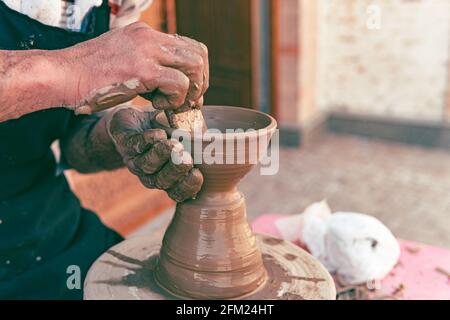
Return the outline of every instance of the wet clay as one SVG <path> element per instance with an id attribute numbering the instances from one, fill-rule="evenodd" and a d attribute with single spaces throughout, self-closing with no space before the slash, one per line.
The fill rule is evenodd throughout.
<path id="1" fill-rule="evenodd" d="M 200 132 L 204 132 L 207 130 L 207 126 L 200 109 L 196 107 L 186 107 L 188 106 L 173 110 L 166 110 L 165 113 L 171 128 L 188 130 L 186 131 L 190 132 L 194 132 L 194 130 L 198 130 Z"/>
<path id="2" fill-rule="evenodd" d="M 256 142 L 261 139 L 268 142 L 276 126 L 275 120 L 269 116 L 252 110 L 237 108 L 215 107 L 205 107 L 205 118 L 208 128 L 224 129 L 251 128 L 256 129 L 256 134 L 250 136 L 244 132 L 236 134 L 236 138 L 245 140 L 245 146 L 232 150 L 245 153 L 244 162 L 240 164 L 225 164 L 225 159 L 229 154 L 226 147 L 226 138 L 223 134 L 223 164 L 197 164 L 204 177 L 204 184 L 196 199 L 178 203 L 174 217 L 165 234 L 156 273 L 156 281 L 168 291 L 177 296 L 202 299 L 208 298 L 219 299 L 234 298 L 250 294 L 263 285 L 266 279 L 266 274 L 261 253 L 256 243 L 256 239 L 246 218 L 245 196 L 236 189 L 238 183 L 254 166 L 249 160 L 249 153 L 258 151 L 249 149 L 251 141 Z M 211 141 L 203 141 L 203 148 L 192 152 L 202 152 Z M 220 121 L 221 127 L 215 126 Z M 251 117 L 252 121 L 245 121 Z"/>
<path id="3" fill-rule="evenodd" d="M 272 117 L 254 110 L 231 107 L 208 106 L 203 108 L 203 114 L 208 127 L 218 129 L 223 133 L 227 129 L 255 129 L 256 133 L 240 132 L 221 136 L 223 140 L 222 153 L 215 154 L 224 161 L 208 164 L 204 162 L 195 166 L 202 172 L 204 179 L 202 189 L 195 199 L 178 203 L 174 216 L 162 240 L 148 237 L 127 240 L 111 249 L 117 254 L 113 255 L 106 253 L 91 268 L 85 283 L 85 299 L 164 299 L 176 297 L 190 299 L 335 299 L 335 290 L 332 278 L 317 260 L 293 244 L 267 236 L 255 236 L 247 220 L 244 195 L 237 190 L 238 183 L 255 165 L 250 160 L 258 157 L 261 147 L 265 150 L 276 127 L 276 122 Z M 164 124 L 164 113 L 160 113 L 160 117 L 155 117 L 151 127 L 163 128 L 170 135 L 173 129 Z M 244 153 L 243 162 L 226 163 L 232 149 Z M 200 147 L 191 151 L 194 159 L 204 153 L 210 141 L 202 141 Z M 118 254 L 127 257 L 126 262 L 133 261 L 133 275 L 128 274 L 129 264 L 122 265 L 124 258 L 118 258 Z M 149 266 L 146 259 L 153 259 L 152 270 L 141 271 Z M 245 142 L 242 148 L 237 148 L 237 141 Z M 233 139 L 233 148 L 229 148 L 229 139 Z M 130 277 L 134 279 L 134 284 L 129 281 Z M 258 145 L 256 149 L 248 147 Z"/>

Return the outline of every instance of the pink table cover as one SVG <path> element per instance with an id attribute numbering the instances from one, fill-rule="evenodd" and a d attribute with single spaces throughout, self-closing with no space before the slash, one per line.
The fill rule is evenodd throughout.
<path id="1" fill-rule="evenodd" d="M 450 250 L 405 240 L 398 239 L 401 249 L 400 261 L 389 274 L 378 284 L 377 297 L 388 296 L 394 295 L 400 299 L 416 299 L 420 300 L 437 299 L 450 299 L 450 277 L 448 273 L 450 270 Z M 271 235 L 275 237 L 282 238 L 275 225 L 275 221 L 284 216 L 276 214 L 266 214 L 258 217 L 252 224 L 254 231 L 258 233 L 263 233 Z"/>

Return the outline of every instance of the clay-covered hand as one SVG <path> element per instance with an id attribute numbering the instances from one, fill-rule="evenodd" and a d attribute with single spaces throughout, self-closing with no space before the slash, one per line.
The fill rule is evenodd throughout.
<path id="1" fill-rule="evenodd" d="M 191 156 L 186 152 L 184 152 L 183 146 L 180 142 L 168 139 L 165 130 L 151 128 L 150 122 L 155 113 L 153 112 L 144 112 L 131 108 L 123 108 L 114 112 L 110 121 L 108 131 L 115 145 L 117 151 L 122 157 L 125 164 L 132 173 L 138 176 L 141 182 L 148 188 L 156 188 L 165 190 L 171 198 L 178 202 L 193 198 L 199 191 L 203 182 L 203 177 L 199 169 L 193 167 L 193 161 Z"/>
<path id="2" fill-rule="evenodd" d="M 71 77 L 66 77 L 69 82 L 65 87 L 77 90 L 78 98 L 74 108 L 77 113 L 90 113 L 100 111 L 130 100 L 140 94 L 151 101 L 156 109 L 174 109 L 184 106 L 201 106 L 203 102 L 203 95 L 209 86 L 209 73 L 208 52 L 206 46 L 201 43 L 186 37 L 158 32 L 144 23 L 138 22 L 119 29 L 114 30 L 94 39 L 61 51 L 61 55 L 79 65 L 67 72 L 76 73 Z"/>
<path id="3" fill-rule="evenodd" d="M 208 87 L 209 75 L 208 53 L 206 46 L 192 39 L 176 35 L 170 35 L 154 30 L 141 21 L 106 33 L 98 37 L 61 50 L 0 50 L 0 74 L 8 76 L 0 77 L 0 122 L 21 117 L 26 114 L 46 109 L 63 107 L 73 110 L 78 114 L 89 114 L 109 108 L 130 100 L 140 94 L 151 100 L 156 109 L 174 110 L 180 107 L 201 106 L 204 93 Z"/>

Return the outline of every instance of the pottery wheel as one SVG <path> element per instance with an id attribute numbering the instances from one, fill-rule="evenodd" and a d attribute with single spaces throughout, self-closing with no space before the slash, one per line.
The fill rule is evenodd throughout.
<path id="1" fill-rule="evenodd" d="M 161 245 L 162 234 L 137 237 L 128 239 L 114 246 L 97 259 L 88 272 L 84 286 L 84 299 L 89 300 L 110 300 L 133 299 L 144 300 L 177 299 L 159 287 L 155 281 L 153 271 L 156 265 Z M 330 275 L 320 262 L 305 251 L 291 243 L 265 235 L 257 235 L 264 262 L 268 275 L 267 281 L 255 292 L 245 297 L 238 297 L 238 299 L 276 299 L 291 300 L 314 299 L 335 299 L 336 293 L 334 283 Z"/>

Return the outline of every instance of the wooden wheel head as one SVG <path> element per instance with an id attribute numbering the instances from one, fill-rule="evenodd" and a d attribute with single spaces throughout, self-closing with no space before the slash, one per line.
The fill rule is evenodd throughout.
<path id="1" fill-rule="evenodd" d="M 93 265 L 89 271 L 84 284 L 84 298 L 88 300 L 146 300 L 179 299 L 168 293 L 156 283 L 154 273 L 158 260 L 162 236 L 161 235 L 137 237 L 125 240 L 104 253 Z M 235 297 L 241 299 L 272 299 L 288 300 L 319 299 L 330 300 L 335 299 L 336 291 L 333 280 L 330 275 L 320 262 L 305 251 L 288 242 L 264 235 L 257 235 L 258 243 L 261 249 L 264 263 L 268 276 L 265 284 L 256 291 L 244 297 Z"/>

